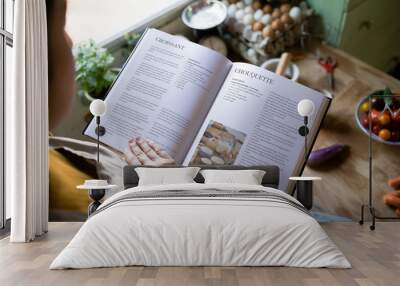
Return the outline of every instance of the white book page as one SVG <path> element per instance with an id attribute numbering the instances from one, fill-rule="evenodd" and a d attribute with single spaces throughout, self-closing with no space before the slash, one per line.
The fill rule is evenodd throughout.
<path id="1" fill-rule="evenodd" d="M 280 169 L 280 190 L 288 190 L 288 179 L 292 174 L 304 154 L 304 138 L 298 134 L 298 128 L 303 125 L 303 118 L 297 113 L 297 105 L 300 100 L 307 98 L 313 101 L 318 111 L 326 100 L 324 96 L 318 92 L 293 82 L 287 79 L 253 65 L 242 63 L 234 63 L 230 71 L 186 158 L 183 164 L 229 164 L 249 166 L 254 165 L 278 165 Z M 311 130 L 318 112 L 314 112 L 309 121 L 309 126 Z"/>
<path id="2" fill-rule="evenodd" d="M 186 40 L 154 29 L 148 29 L 109 92 L 106 99 L 107 111 L 101 119 L 101 125 L 106 128 L 106 134 L 100 138 L 102 142 L 122 152 L 128 145 L 128 139 L 139 137 L 147 138 L 161 145 L 178 163 L 182 162 L 232 64 L 231 62 L 219 53 Z M 95 138 L 95 120 L 92 120 L 85 132 L 85 134 Z"/>

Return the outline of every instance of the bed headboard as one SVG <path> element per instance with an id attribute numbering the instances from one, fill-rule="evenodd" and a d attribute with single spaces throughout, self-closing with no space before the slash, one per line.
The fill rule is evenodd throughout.
<path id="1" fill-rule="evenodd" d="M 233 170 L 241 170 L 254 169 L 267 171 L 262 181 L 262 185 L 267 187 L 278 188 L 279 182 L 279 167 L 274 165 L 266 166 L 250 166 L 246 167 L 242 166 L 222 165 L 224 166 L 218 165 L 213 166 L 197 166 L 203 169 L 210 169 Z M 138 185 L 139 178 L 135 170 L 136 167 L 143 167 L 141 166 L 125 166 L 123 170 L 124 189 L 135 187 Z M 193 179 L 199 183 L 203 183 L 204 179 L 200 173 Z M 159 167 L 145 166 L 151 168 L 181 168 L 185 166 L 163 166 Z"/>

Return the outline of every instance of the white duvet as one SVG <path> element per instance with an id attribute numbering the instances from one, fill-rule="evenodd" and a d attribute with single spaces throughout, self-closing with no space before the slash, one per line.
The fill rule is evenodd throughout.
<path id="1" fill-rule="evenodd" d="M 100 206 L 103 210 L 89 218 L 72 240 L 51 264 L 50 269 L 108 267 L 135 265 L 156 266 L 281 266 L 349 268 L 350 264 L 316 221 L 308 214 L 289 204 L 255 198 L 237 198 L 233 197 L 221 198 L 204 197 L 166 198 L 156 198 L 115 202 L 136 192 L 178 190 L 195 190 L 202 191 L 209 189 L 236 191 L 243 190 L 261 190 L 299 204 L 294 198 L 278 190 L 261 186 L 218 184 L 181 184 L 163 186 L 137 187 L 121 192 L 109 198 Z"/>

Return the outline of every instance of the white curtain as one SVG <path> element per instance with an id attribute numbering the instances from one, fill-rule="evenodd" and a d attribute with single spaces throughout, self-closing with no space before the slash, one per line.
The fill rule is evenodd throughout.
<path id="1" fill-rule="evenodd" d="M 28 242 L 47 231 L 48 225 L 48 91 L 47 31 L 45 0 L 17 0 L 15 4 L 14 41 L 13 56 L 14 64 L 12 90 L 11 96 L 6 99 L 6 187 L 11 189 L 11 233 L 10 242 Z"/>

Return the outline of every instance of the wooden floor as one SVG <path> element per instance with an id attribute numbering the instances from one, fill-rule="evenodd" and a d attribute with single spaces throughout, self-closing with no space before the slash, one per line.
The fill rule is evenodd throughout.
<path id="1" fill-rule="evenodd" d="M 323 227 L 350 261 L 354 267 L 348 270 L 332 269 L 311 269 L 280 267 L 135 267 L 100 269 L 74 270 L 48 270 L 49 264 L 73 236 L 80 227 L 82 223 L 50 223 L 50 231 L 46 236 L 28 244 L 10 244 L 7 238 L 0 241 L 0 285 L 4 286 L 13 285 L 52 285 L 56 286 L 67 285 L 133 285 L 142 286 L 165 285 L 169 286 L 188 285 L 225 285 L 229 286 L 240 285 L 246 286 L 277 285 L 375 285 L 400 285 L 400 224 L 393 222 L 384 222 L 377 224 L 377 228 L 373 233 L 368 229 L 368 225 L 360 226 L 355 223 L 335 223 L 323 224 Z"/>

